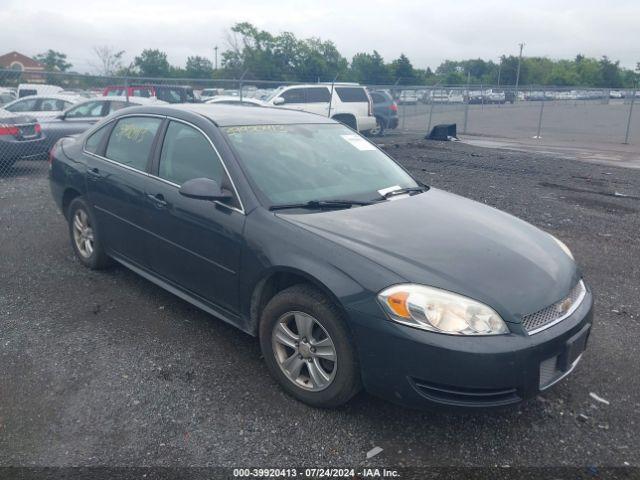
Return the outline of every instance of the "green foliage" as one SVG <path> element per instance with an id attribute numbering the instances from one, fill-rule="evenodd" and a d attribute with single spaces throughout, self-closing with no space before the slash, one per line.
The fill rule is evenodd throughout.
<path id="1" fill-rule="evenodd" d="M 67 61 L 67 56 L 66 54 L 49 49 L 47 52 L 39 54 L 34 56 L 34 59 L 44 65 L 47 71 L 66 71 L 73 65 Z"/>
<path id="2" fill-rule="evenodd" d="M 502 56 L 499 61 L 479 59 L 445 60 L 433 71 L 416 69 L 404 53 L 387 64 L 377 51 L 356 53 L 350 63 L 341 54 L 333 42 L 318 38 L 298 39 L 291 31 L 274 34 L 260 29 L 248 22 L 240 22 L 231 28 L 227 37 L 228 49 L 221 54 L 221 68 L 215 71 L 210 60 L 200 56 L 188 56 L 185 68 L 169 65 L 166 53 L 156 49 L 145 49 L 134 61 L 131 67 L 120 69 L 122 53 L 109 49 L 102 55 L 96 50 L 104 72 L 116 70 L 123 75 L 138 74 L 147 77 L 191 78 L 204 79 L 237 79 L 244 75 L 244 80 L 258 79 L 262 80 L 314 82 L 319 81 L 352 81 L 372 85 L 391 85 L 395 83 L 406 85 L 463 84 L 516 85 L 519 59 L 516 55 Z M 574 59 L 555 60 L 544 57 L 522 57 L 519 81 L 520 86 L 535 85 L 574 86 L 616 88 L 632 88 L 640 76 L 640 61 L 635 72 L 604 56 L 600 60 L 579 54 Z M 71 67 L 63 53 L 49 50 L 35 57 L 51 71 L 64 71 Z"/>
<path id="3" fill-rule="evenodd" d="M 166 53 L 156 49 L 144 49 L 141 54 L 134 59 L 134 64 L 141 76 L 146 77 L 168 77 L 171 72 L 171 67 L 167 59 L 167 55 Z"/>
<path id="4" fill-rule="evenodd" d="M 213 73 L 213 66 L 211 61 L 203 57 L 199 56 L 191 56 L 187 58 L 185 72 L 186 77 L 191 78 L 211 78 Z"/>

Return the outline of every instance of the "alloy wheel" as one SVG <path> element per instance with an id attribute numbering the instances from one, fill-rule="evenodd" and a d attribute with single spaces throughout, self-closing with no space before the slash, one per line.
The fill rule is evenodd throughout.
<path id="1" fill-rule="evenodd" d="M 320 391 L 329 387 L 334 380 L 337 369 L 337 356 L 335 346 L 327 331 L 315 317 L 305 313 L 296 311 L 283 314 L 276 323 L 272 332 L 272 343 L 274 355 L 280 368 L 289 381 L 301 388 L 310 391 Z"/>
<path id="2" fill-rule="evenodd" d="M 78 251 L 83 258 L 88 258 L 93 254 L 94 248 L 94 233 L 90 223 L 89 217 L 87 213 L 84 209 L 80 208 L 74 213 L 73 224 L 73 233 L 74 241 Z"/>

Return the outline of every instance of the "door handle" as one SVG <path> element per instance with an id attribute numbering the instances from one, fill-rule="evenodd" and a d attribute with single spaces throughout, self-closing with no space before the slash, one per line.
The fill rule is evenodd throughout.
<path id="1" fill-rule="evenodd" d="M 102 176 L 99 169 L 97 167 L 93 167 L 93 168 L 88 169 L 87 173 L 91 176 L 98 178 L 99 178 Z"/>
<path id="2" fill-rule="evenodd" d="M 152 194 L 148 194 L 147 196 L 153 201 L 157 208 L 165 208 L 169 205 L 162 194 L 160 193 L 154 195 Z"/>

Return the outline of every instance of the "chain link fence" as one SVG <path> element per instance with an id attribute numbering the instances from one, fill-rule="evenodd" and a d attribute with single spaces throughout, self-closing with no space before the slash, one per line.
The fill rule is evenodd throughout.
<path id="1" fill-rule="evenodd" d="M 380 125 L 384 125 L 384 135 L 411 138 L 423 138 L 435 125 L 455 123 L 459 134 L 486 138 L 533 141 L 540 145 L 560 143 L 584 146 L 603 144 L 640 143 L 640 119 L 634 105 L 640 93 L 633 90 L 573 87 L 474 85 L 403 86 L 398 83 L 391 85 L 368 85 L 373 102 L 373 111 Z M 57 72 L 32 72 L 0 69 L 0 179 L 46 172 L 48 152 L 60 137 L 81 133 L 113 111 L 130 105 L 160 102 L 176 103 L 212 100 L 257 104 L 270 98 L 279 87 L 300 83 L 254 79 L 247 71 L 235 79 L 214 79 L 150 78 L 82 75 Z"/>

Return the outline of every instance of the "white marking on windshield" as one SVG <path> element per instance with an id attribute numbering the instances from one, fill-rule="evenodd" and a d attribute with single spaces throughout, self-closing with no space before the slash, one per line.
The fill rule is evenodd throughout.
<path id="1" fill-rule="evenodd" d="M 356 148 L 361 151 L 367 151 L 376 150 L 376 147 L 366 140 L 358 135 L 354 134 L 349 134 L 347 135 L 341 135 L 342 138 Z"/>

